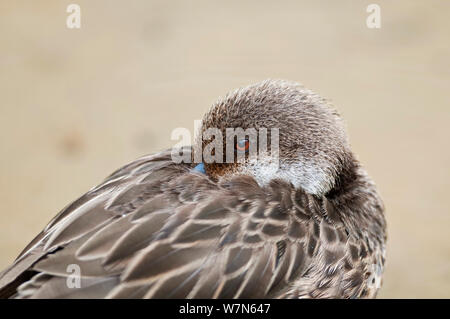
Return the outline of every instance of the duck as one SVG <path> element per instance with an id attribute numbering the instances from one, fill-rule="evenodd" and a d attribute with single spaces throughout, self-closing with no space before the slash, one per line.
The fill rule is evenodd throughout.
<path id="1" fill-rule="evenodd" d="M 142 157 L 120 168 L 96 186 L 61 210 L 23 250 L 12 264 L 0 274 L 0 297 L 23 299 L 79 298 L 252 298 L 290 299 L 309 298 L 375 298 L 380 288 L 384 271 L 387 236 L 383 202 L 374 183 L 351 150 L 343 120 L 332 104 L 296 82 L 270 79 L 231 91 L 216 102 L 204 116 L 195 143 L 177 150 L 192 159 L 196 150 L 209 150 L 215 160 L 204 158 L 200 161 L 174 161 L 174 148 Z M 266 141 L 271 147 L 260 152 L 249 152 L 251 142 L 248 137 L 224 137 L 228 128 L 274 132 Z M 208 129 L 214 129 L 223 135 L 213 148 L 203 136 Z M 223 160 L 230 149 L 234 152 L 230 159 Z"/>

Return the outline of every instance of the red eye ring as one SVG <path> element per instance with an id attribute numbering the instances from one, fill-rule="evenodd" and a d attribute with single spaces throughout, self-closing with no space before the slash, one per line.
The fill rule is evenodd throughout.
<path id="1" fill-rule="evenodd" d="M 237 142 L 235 147 L 237 151 L 243 152 L 247 152 L 249 149 L 250 143 L 248 139 L 244 139 Z"/>

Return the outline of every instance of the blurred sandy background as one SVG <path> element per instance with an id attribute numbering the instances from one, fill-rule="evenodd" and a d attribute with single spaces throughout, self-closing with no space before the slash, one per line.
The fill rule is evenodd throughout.
<path id="1" fill-rule="evenodd" d="M 450 1 L 293 1 L 288 2 L 240 1 L 7 1 L 1 0 L 0 8 L 0 268 L 4 268 L 62 207 L 98 183 L 116 168 L 139 156 L 172 146 L 169 133 L 176 127 L 193 128 L 193 119 L 199 119 L 215 99 L 231 89 L 270 77 L 296 80 L 333 101 L 346 120 L 353 148 L 378 185 L 386 204 L 389 227 L 388 262 L 381 297 L 450 297 L 450 219 L 449 210 L 450 172 L 449 168 L 450 104 Z M 367 29 L 366 24 L 366 6 L 373 2 L 381 5 L 382 29 Z M 81 29 L 66 29 L 66 6 L 72 2 L 81 5 Z"/>

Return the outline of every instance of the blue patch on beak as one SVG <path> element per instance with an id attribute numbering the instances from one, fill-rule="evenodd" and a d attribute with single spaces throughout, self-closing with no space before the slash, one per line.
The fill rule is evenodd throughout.
<path id="1" fill-rule="evenodd" d="M 193 171 L 195 171 L 199 172 L 203 174 L 206 174 L 205 168 L 203 163 L 201 163 L 199 164 L 193 168 Z"/>

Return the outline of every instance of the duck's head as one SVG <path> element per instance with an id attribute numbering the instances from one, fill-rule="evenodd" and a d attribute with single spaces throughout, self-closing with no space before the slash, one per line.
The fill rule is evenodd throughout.
<path id="1" fill-rule="evenodd" d="M 215 103 L 202 120 L 201 133 L 197 138 L 204 138 L 195 145 L 201 145 L 204 154 L 210 152 L 216 156 L 218 151 L 210 146 L 215 136 L 205 136 L 209 129 L 214 128 L 220 130 L 223 139 L 221 161 L 203 160 L 204 170 L 209 177 L 216 180 L 228 179 L 238 174 L 246 174 L 252 176 L 262 186 L 276 178 L 282 179 L 311 194 L 322 195 L 330 191 L 337 185 L 341 175 L 347 170 L 353 158 L 342 121 L 336 111 L 323 99 L 311 91 L 293 82 L 278 80 L 267 80 L 250 86 L 233 91 Z M 257 142 L 259 148 L 262 142 L 260 133 L 267 129 L 267 152 L 258 152 L 250 151 L 250 142 L 255 142 L 246 136 L 227 138 L 227 128 L 232 129 L 240 128 L 244 130 L 253 129 L 258 133 Z M 234 150 L 231 163 L 226 157 L 228 142 L 230 149 Z M 275 149 L 277 144 L 274 138 L 278 139 L 279 153 L 273 152 L 271 146 Z M 237 154 L 246 153 L 238 159 Z M 278 137 L 275 135 L 278 128 Z"/>

